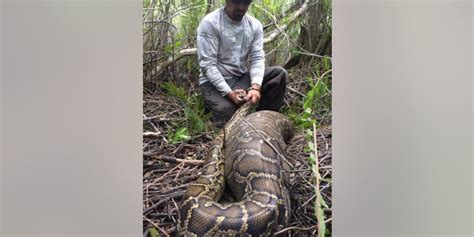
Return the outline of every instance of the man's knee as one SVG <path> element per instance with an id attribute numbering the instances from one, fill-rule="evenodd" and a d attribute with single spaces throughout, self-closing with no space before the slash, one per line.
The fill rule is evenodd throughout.
<path id="1" fill-rule="evenodd" d="M 275 66 L 274 69 L 275 70 L 280 73 L 284 75 L 286 77 L 288 76 L 288 72 L 283 67 L 279 66 Z"/>
<path id="2" fill-rule="evenodd" d="M 287 80 L 288 76 L 288 72 L 283 67 L 279 66 L 273 66 L 268 68 L 270 71 L 268 75 L 270 77 L 266 80 L 273 81 L 273 83 L 277 83 L 282 85 L 286 85 Z"/>

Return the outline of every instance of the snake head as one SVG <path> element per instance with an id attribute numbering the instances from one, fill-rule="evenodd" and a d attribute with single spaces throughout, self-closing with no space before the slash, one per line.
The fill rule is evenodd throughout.
<path id="1" fill-rule="evenodd" d="M 246 93 L 242 91 L 243 92 L 239 92 L 238 94 L 238 98 L 241 100 L 245 100 L 246 96 Z"/>

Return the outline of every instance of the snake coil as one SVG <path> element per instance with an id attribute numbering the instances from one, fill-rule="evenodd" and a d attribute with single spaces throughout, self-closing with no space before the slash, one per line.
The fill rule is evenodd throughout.
<path id="1" fill-rule="evenodd" d="M 286 141 L 293 136 L 293 125 L 284 115 L 271 111 L 260 111 L 248 114 L 253 107 L 250 103 L 246 103 L 239 109 L 212 142 L 207 154 L 205 164 L 201 172 L 201 176 L 192 184 L 188 186 L 180 207 L 180 217 L 178 225 L 178 233 L 182 236 L 269 236 L 288 225 L 290 202 L 285 182 L 287 177 L 283 173 L 286 163 L 283 163 Z M 224 204 L 217 203 L 223 192 L 226 180 L 238 201 L 234 203 Z"/>

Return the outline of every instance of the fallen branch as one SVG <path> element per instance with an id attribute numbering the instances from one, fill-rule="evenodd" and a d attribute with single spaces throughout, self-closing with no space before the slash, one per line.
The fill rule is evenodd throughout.
<path id="1" fill-rule="evenodd" d="M 282 234 L 291 230 L 305 230 L 305 231 L 314 229 L 316 227 L 311 227 L 303 228 L 295 226 L 291 226 L 293 227 L 288 227 L 275 233 L 274 234 L 274 235 L 278 235 Z"/>
<path id="2" fill-rule="evenodd" d="M 264 39 L 264 44 L 270 43 L 271 42 L 276 39 L 276 38 L 281 32 L 285 30 L 309 8 L 309 4 L 310 0 L 306 0 L 298 10 L 290 16 L 289 23 L 287 24 L 282 25 L 272 32 L 268 37 Z"/>
<path id="3" fill-rule="evenodd" d="M 264 44 L 266 44 L 270 43 L 276 39 L 277 37 L 300 17 L 309 7 L 310 0 L 305 0 L 305 1 L 298 10 L 291 15 L 288 23 L 286 24 L 281 25 L 271 33 L 268 37 L 264 38 Z M 186 56 L 194 55 L 198 52 L 196 48 L 188 48 L 190 49 L 185 49 L 181 50 L 173 57 L 168 58 L 166 61 L 156 67 L 156 70 L 158 74 L 160 72 L 164 69 L 182 58 Z"/>
<path id="4" fill-rule="evenodd" d="M 304 94 L 289 86 L 287 86 L 287 89 L 303 97 L 304 98 L 306 98 L 306 94 L 305 96 Z"/>
<path id="5" fill-rule="evenodd" d="M 197 53 L 197 49 L 195 48 L 192 48 L 188 49 L 184 49 L 180 51 L 173 57 L 168 58 L 165 62 L 157 66 L 156 70 L 158 71 L 156 72 L 160 72 L 165 68 L 182 58 L 186 56 L 194 55 Z"/>
<path id="6" fill-rule="evenodd" d="M 177 158 L 170 156 L 162 155 L 160 156 L 153 156 L 153 158 L 167 162 L 179 164 L 196 165 L 200 165 L 204 163 L 204 161 L 202 160 L 189 160 Z"/>
<path id="7" fill-rule="evenodd" d="M 143 137 L 160 137 L 161 133 L 162 132 L 155 132 L 147 131 L 149 132 L 144 132 L 143 135 Z"/>

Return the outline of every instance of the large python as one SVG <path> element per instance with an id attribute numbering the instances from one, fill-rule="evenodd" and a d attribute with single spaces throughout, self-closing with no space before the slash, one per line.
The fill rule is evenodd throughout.
<path id="1" fill-rule="evenodd" d="M 285 142 L 293 136 L 293 124 L 282 114 L 272 111 L 260 111 L 249 114 L 253 107 L 249 102 L 240 107 L 212 142 L 205 158 L 205 164 L 198 179 L 187 188 L 180 206 L 180 218 L 178 222 L 178 234 L 182 236 L 270 236 L 287 226 L 289 219 L 290 200 L 285 183 L 287 176 L 283 175 L 284 161 Z M 223 192 L 226 180 L 238 201 L 234 203 L 223 204 L 217 203 Z"/>

